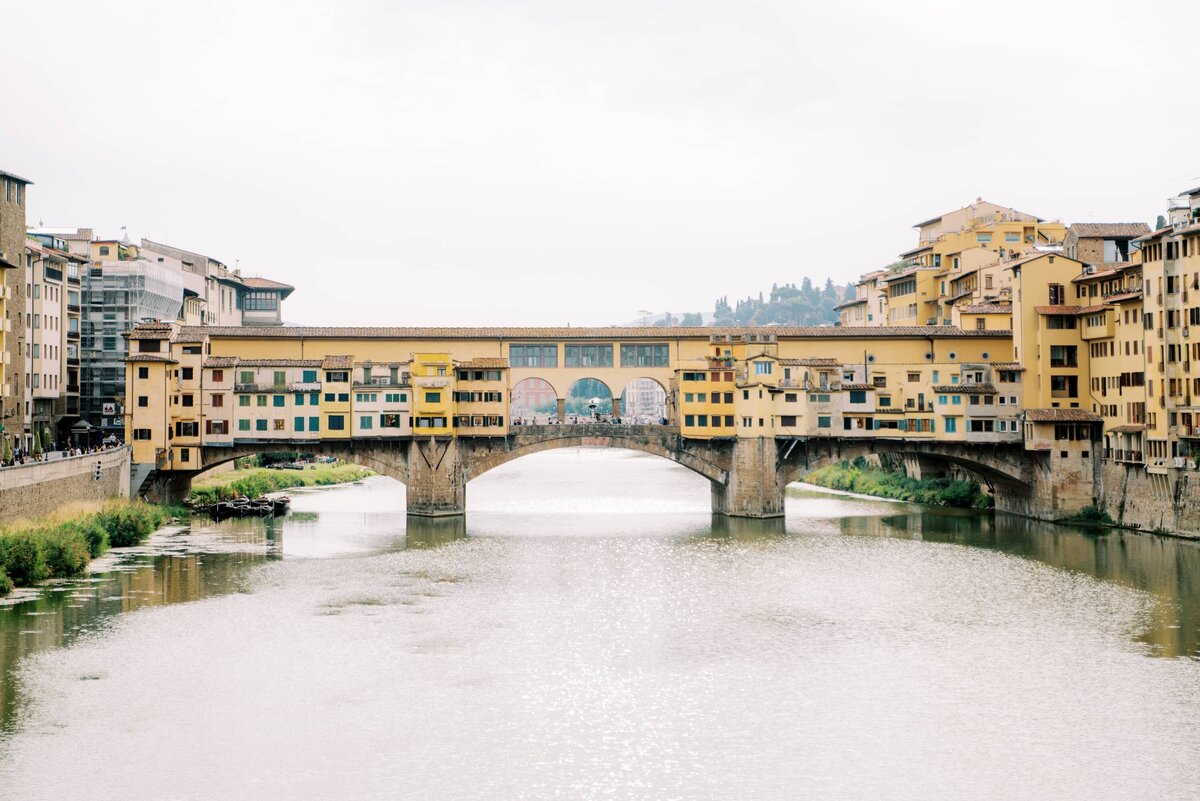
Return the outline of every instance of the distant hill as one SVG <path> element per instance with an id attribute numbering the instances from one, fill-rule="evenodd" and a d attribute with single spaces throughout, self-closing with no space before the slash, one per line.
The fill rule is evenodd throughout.
<path id="1" fill-rule="evenodd" d="M 692 312 L 675 315 L 668 312 L 650 314 L 626 325 L 679 326 L 757 326 L 773 324 L 791 326 L 816 326 L 837 324 L 838 315 L 834 308 L 850 295 L 850 287 L 836 285 L 828 278 L 823 289 L 817 289 L 808 277 L 798 286 L 793 283 L 772 286 L 769 296 L 747 297 L 731 306 L 727 296 L 716 299 L 712 315 L 699 312 Z"/>

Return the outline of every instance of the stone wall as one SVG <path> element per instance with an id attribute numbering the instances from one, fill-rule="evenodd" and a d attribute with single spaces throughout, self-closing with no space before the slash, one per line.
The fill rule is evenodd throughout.
<path id="1" fill-rule="evenodd" d="M 1172 470 L 1166 475 L 1150 474 L 1141 466 L 1106 461 L 1100 471 L 1100 495 L 1102 508 L 1117 522 L 1147 530 L 1164 529 L 1174 534 L 1200 538 L 1200 472 L 1185 470 Z"/>
<path id="2" fill-rule="evenodd" d="M 124 447 L 100 453 L 29 464 L 23 466 L 0 469 L 0 523 L 50 514 L 64 507 L 75 505 L 96 505 L 105 500 L 116 497 L 129 498 L 130 470 L 130 448 Z M 101 464 L 100 479 L 95 478 L 96 463 Z"/>
<path id="3" fill-rule="evenodd" d="M 0 269 L 0 279 L 8 288 L 7 317 L 11 329 L 7 335 L 0 335 L 9 358 L 8 367 L 0 370 L 6 376 L 0 384 L 0 422 L 5 428 L 9 436 L 21 434 L 24 429 L 23 418 L 19 411 L 24 407 L 24 380 L 23 359 L 25 335 L 25 295 L 26 277 L 24 251 L 26 224 L 26 205 L 8 201 L 3 190 L 3 181 L 0 181 L 0 251 L 8 263 L 18 265 L 21 269 Z M 0 163 L 0 168 L 13 168 Z M 6 385 L 8 394 L 2 397 Z M 5 356 L 0 351 L 0 361 Z"/>

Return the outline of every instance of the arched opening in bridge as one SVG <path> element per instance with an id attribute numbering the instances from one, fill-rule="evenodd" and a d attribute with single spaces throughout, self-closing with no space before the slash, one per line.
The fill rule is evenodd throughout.
<path id="1" fill-rule="evenodd" d="M 557 413 L 557 392 L 549 382 L 540 378 L 526 378 L 513 386 L 510 392 L 510 419 L 515 422 L 520 421 L 526 424 L 538 422 L 546 422 Z"/>
<path id="2" fill-rule="evenodd" d="M 626 422 L 644 424 L 658 424 L 665 419 L 670 420 L 667 399 L 668 395 L 664 387 L 652 378 L 639 378 L 628 381 L 621 393 L 621 407 L 622 419 Z"/>
<path id="3" fill-rule="evenodd" d="M 581 422 L 591 420 L 606 420 L 611 418 L 616 410 L 613 401 L 614 395 L 606 383 L 596 378 L 586 377 L 573 382 L 566 395 L 564 411 L 568 422 Z"/>
<path id="4" fill-rule="evenodd" d="M 567 447 L 526 454 L 487 471 L 467 484 L 467 515 L 470 525 L 486 532 L 489 514 L 538 516 L 537 531 L 548 524 L 561 534 L 561 526 L 569 526 L 572 533 L 611 534 L 621 529 L 603 521 L 617 515 L 636 517 L 636 528 L 645 531 L 659 525 L 679 526 L 681 513 L 696 525 L 706 525 L 711 519 L 711 483 L 706 477 L 665 457 L 629 449 L 609 447 Z"/>

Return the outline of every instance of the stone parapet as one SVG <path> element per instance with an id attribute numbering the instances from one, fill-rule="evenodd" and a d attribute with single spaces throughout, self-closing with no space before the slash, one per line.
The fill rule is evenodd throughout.
<path id="1" fill-rule="evenodd" d="M 17 519 L 37 517 L 54 513 L 64 507 L 76 504 L 97 504 L 108 499 L 129 497 L 130 475 L 130 450 L 127 446 L 97 453 L 33 463 L 0 469 L 0 522 L 10 522 Z M 95 478 L 99 465 L 99 479 Z"/>

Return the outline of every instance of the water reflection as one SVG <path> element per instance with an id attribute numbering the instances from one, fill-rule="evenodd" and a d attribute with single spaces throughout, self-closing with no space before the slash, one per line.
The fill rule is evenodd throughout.
<path id="1" fill-rule="evenodd" d="M 737 541 L 750 541 L 782 537 L 788 534 L 784 517 L 759 519 L 747 518 L 736 518 L 713 513 L 709 527 L 704 536 L 716 539 L 725 539 Z"/>
<path id="2" fill-rule="evenodd" d="M 789 494 L 786 521 L 712 518 L 706 483 L 678 467 L 650 458 L 592 451 L 525 458 L 471 482 L 468 518 L 405 519 L 402 487 L 387 479 L 295 495 L 294 516 L 274 521 L 245 520 L 179 532 L 90 581 L 49 588 L 35 601 L 0 612 L 6 671 L 20 658 L 18 695 L 5 680 L 5 730 L 0 730 L 0 786 L 15 797 L 126 797 L 149 785 L 181 799 L 345 798 L 1085 798 L 1186 797 L 1200 777 L 1200 666 L 1191 660 L 1145 658 L 1198 654 L 1197 544 L 1125 533 L 1108 534 L 798 490 Z M 205 602 L 121 616 L 142 606 L 202 598 Z"/>
<path id="3" fill-rule="evenodd" d="M 116 616 L 148 607 L 185 602 L 241 590 L 248 570 L 271 556 L 270 530 L 260 525 L 251 538 L 258 547 L 251 551 L 200 552 L 160 554 L 136 553 L 109 560 L 112 568 L 88 578 L 51 584 L 30 599 L 0 607 L 0 732 L 11 727 L 16 711 L 17 683 L 12 680 L 18 661 L 32 652 L 71 645 L 78 638 L 104 630 Z M 231 543 L 246 542 L 231 531 Z M 179 545 L 163 543 L 171 549 Z"/>
<path id="4" fill-rule="evenodd" d="M 841 533 L 858 536 L 880 536 L 977 547 L 1039 561 L 1058 569 L 1080 573 L 1151 594 L 1156 601 L 1150 626 L 1136 638 L 1150 646 L 1154 655 L 1169 657 L 1185 656 L 1200 657 L 1200 543 L 1131 532 L 1055 526 L 1007 515 L 990 516 L 946 510 L 913 512 L 909 507 L 900 514 L 842 518 L 840 524 Z"/>

